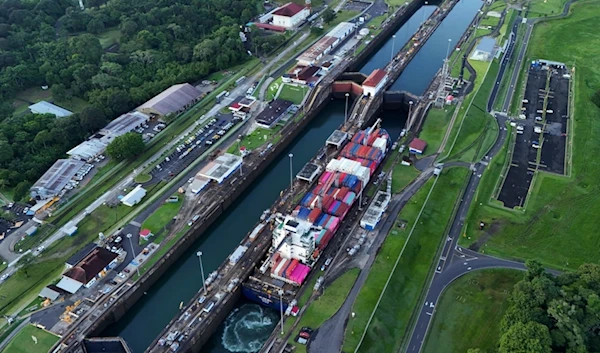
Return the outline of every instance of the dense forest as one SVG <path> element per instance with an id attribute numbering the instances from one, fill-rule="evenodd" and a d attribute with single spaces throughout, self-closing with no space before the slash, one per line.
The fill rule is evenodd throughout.
<path id="1" fill-rule="evenodd" d="M 538 262 L 528 262 L 528 270 L 525 278 L 516 285 L 510 298 L 510 306 L 505 315 L 501 324 L 502 335 L 499 347 L 499 353 L 515 353 L 519 352 L 538 353 L 564 352 L 571 353 L 600 352 L 600 264 L 584 264 L 575 272 L 562 274 L 556 277 L 547 273 Z"/>
<path id="2" fill-rule="evenodd" d="M 213 71 L 224 69 L 246 60 L 248 56 L 239 37 L 240 26 L 262 11 L 262 0 L 85 0 L 86 9 L 81 11 L 76 0 L 3 0 L 0 7 L 0 186 L 14 187 L 20 183 L 23 190 L 58 158 L 92 131 L 88 126 L 111 119 L 133 108 L 175 83 L 197 81 Z M 84 99 L 99 111 L 92 111 L 82 118 L 78 116 L 53 121 L 46 116 L 30 116 L 12 117 L 12 101 L 17 93 L 27 88 L 49 85 L 55 98 L 71 95 Z M 119 29 L 121 35 L 118 45 L 105 50 L 95 35 L 109 29 Z"/>

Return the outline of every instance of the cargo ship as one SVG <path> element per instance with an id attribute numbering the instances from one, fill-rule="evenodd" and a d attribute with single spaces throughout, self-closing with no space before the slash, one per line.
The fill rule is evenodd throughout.
<path id="1" fill-rule="evenodd" d="M 272 243 L 266 258 L 242 286 L 242 290 L 245 297 L 260 304 L 277 310 L 296 311 L 294 299 L 299 288 L 303 285 L 354 204 L 360 201 L 363 191 L 386 155 L 391 144 L 390 137 L 387 131 L 377 127 L 379 121 L 373 126 L 357 132 L 349 139 L 345 139 L 338 146 L 321 174 L 317 177 L 291 213 L 285 215 L 280 213 L 273 215 Z"/>

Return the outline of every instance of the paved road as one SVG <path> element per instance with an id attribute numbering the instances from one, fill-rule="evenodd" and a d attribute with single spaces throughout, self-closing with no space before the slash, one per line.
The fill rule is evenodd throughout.
<path id="1" fill-rule="evenodd" d="M 508 45 L 502 59 L 499 70 L 497 76 L 496 81 L 489 98 L 487 105 L 487 111 L 489 112 L 493 110 L 493 106 L 496 100 L 496 98 L 501 86 L 501 82 L 506 70 L 509 66 L 512 56 L 517 36 L 517 32 L 520 21 L 518 17 L 512 27 L 511 33 L 509 35 L 509 40 Z M 522 58 L 519 58 L 519 63 L 517 67 L 520 67 L 520 62 Z M 520 70 L 515 70 L 516 73 Z M 515 84 L 512 81 L 511 84 Z"/>
<path id="2" fill-rule="evenodd" d="M 407 187 L 401 194 L 394 196 L 390 205 L 387 217 L 383 220 L 373 243 L 367 252 L 368 258 L 351 290 L 342 306 L 337 313 L 324 323 L 314 334 L 310 342 L 308 349 L 308 353 L 320 353 L 341 352 L 347 319 L 350 315 L 352 307 L 357 297 L 369 274 L 370 269 L 376 258 L 378 251 L 394 224 L 400 211 L 408 201 L 429 179 L 433 174 L 433 167 L 420 174 L 416 181 Z"/>
<path id="3" fill-rule="evenodd" d="M 25 326 L 29 324 L 29 318 L 27 318 L 16 328 L 1 342 L 0 343 L 0 351 L 3 351 L 10 342 Z"/>

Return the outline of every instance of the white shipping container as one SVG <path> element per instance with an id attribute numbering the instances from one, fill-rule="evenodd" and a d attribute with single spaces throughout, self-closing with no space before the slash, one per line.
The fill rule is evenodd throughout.
<path id="1" fill-rule="evenodd" d="M 230 255 L 229 260 L 232 265 L 237 263 L 241 258 L 248 248 L 245 246 L 238 246 L 234 252 Z"/>

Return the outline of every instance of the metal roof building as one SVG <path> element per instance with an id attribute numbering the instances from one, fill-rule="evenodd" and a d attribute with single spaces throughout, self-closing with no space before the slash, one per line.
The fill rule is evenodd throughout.
<path id="1" fill-rule="evenodd" d="M 202 92 L 193 86 L 187 83 L 183 83 L 172 86 L 138 107 L 136 110 L 142 113 L 163 116 L 183 111 L 198 101 L 202 93 Z"/>
<path id="2" fill-rule="evenodd" d="M 112 121 L 102 129 L 101 128 L 100 133 L 106 135 L 114 137 L 122 136 L 123 135 L 134 130 L 136 128 L 140 126 L 150 120 L 149 116 L 140 112 L 134 111 L 136 112 L 130 112 L 122 115 Z"/>
<path id="3" fill-rule="evenodd" d="M 35 114 L 52 114 L 58 117 L 66 117 L 72 115 L 73 113 L 63 108 L 53 104 L 46 101 L 41 101 L 28 107 L 31 112 Z"/>
<path id="4" fill-rule="evenodd" d="M 260 126 L 266 128 L 271 128 L 282 118 L 289 112 L 293 104 L 292 102 L 285 100 L 280 99 L 276 99 L 268 105 L 256 118 L 256 123 Z"/>
<path id="5" fill-rule="evenodd" d="M 382 191 L 378 191 L 373 200 L 373 201 L 363 216 L 360 222 L 361 227 L 370 231 L 374 229 L 378 223 L 385 212 L 388 205 L 391 199 L 391 195 L 389 193 Z"/>
<path id="6" fill-rule="evenodd" d="M 341 22 L 328 33 L 327 36 L 332 37 L 338 38 L 342 40 L 348 36 L 355 29 L 355 25 L 353 23 L 347 22 Z"/>
<path id="7" fill-rule="evenodd" d="M 127 206 L 132 207 L 141 201 L 141 199 L 146 195 L 146 191 L 147 190 L 143 189 L 141 185 L 137 185 L 133 190 L 121 199 L 122 203 Z"/>
<path id="8" fill-rule="evenodd" d="M 94 138 L 90 139 L 83 142 L 73 148 L 67 152 L 67 155 L 80 160 L 87 161 L 103 153 L 107 149 L 108 144 L 115 138 L 107 137 L 102 139 Z"/>
<path id="9" fill-rule="evenodd" d="M 31 188 L 30 193 L 32 198 L 43 199 L 49 198 L 58 195 L 60 192 L 67 184 L 85 164 L 84 162 L 71 159 L 59 159 L 53 164 Z"/>
<path id="10" fill-rule="evenodd" d="M 242 163 L 242 157 L 231 154 L 225 153 L 217 158 L 212 162 L 209 163 L 196 175 L 206 178 L 214 180 L 221 183 L 239 167 Z"/>

